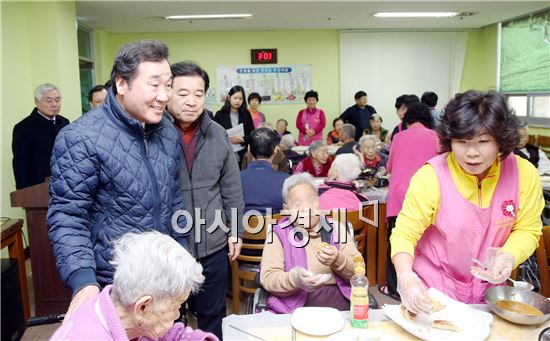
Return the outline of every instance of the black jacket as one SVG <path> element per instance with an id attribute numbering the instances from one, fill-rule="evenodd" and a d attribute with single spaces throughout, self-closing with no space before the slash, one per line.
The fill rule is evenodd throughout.
<path id="1" fill-rule="evenodd" d="M 14 126 L 12 144 L 13 160 L 12 164 L 16 183 L 16 189 L 24 188 L 44 182 L 44 178 L 51 176 L 50 160 L 55 139 L 60 130 L 65 126 L 69 124 L 69 120 L 60 115 L 56 116 L 55 123 L 45 118 L 34 108 L 30 115 Z"/>
<path id="2" fill-rule="evenodd" d="M 365 107 L 368 113 L 367 117 L 360 117 L 360 108 L 356 104 L 346 109 L 340 116 L 344 123 L 348 123 L 354 125 L 356 129 L 356 134 L 355 139 L 357 142 L 362 135 L 364 130 L 370 128 L 370 124 L 369 120 L 373 113 L 377 113 L 373 106 L 368 105 Z"/>
<path id="3" fill-rule="evenodd" d="M 246 147 L 248 146 L 251 132 L 254 130 L 254 124 L 250 114 L 247 110 L 245 114 L 239 113 L 238 123 L 243 124 L 244 132 L 244 139 L 245 141 L 242 145 Z M 219 110 L 214 117 L 214 121 L 221 125 L 226 130 L 232 128 L 230 113 L 226 111 Z M 241 164 L 247 149 L 247 147 L 239 152 L 240 160 L 239 165 Z"/>

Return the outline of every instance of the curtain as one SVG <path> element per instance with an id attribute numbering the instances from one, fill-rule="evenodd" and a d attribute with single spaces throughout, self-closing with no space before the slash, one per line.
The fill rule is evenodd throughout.
<path id="1" fill-rule="evenodd" d="M 415 94 L 420 98 L 424 91 L 434 91 L 439 97 L 437 108 L 441 109 L 459 90 L 467 43 L 467 32 L 340 32 L 340 67 L 341 111 L 354 104 L 354 94 L 362 89 L 368 93 L 368 101 L 384 119 L 383 127 L 390 130 L 399 122 L 394 105 L 396 97 L 405 94 Z"/>

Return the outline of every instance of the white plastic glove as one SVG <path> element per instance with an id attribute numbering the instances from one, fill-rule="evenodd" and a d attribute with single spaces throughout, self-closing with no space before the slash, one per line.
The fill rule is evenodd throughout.
<path id="1" fill-rule="evenodd" d="M 290 277 L 291 276 L 292 280 L 298 288 L 304 289 L 308 291 L 313 291 L 325 283 L 331 276 L 328 274 L 315 274 L 301 267 L 293 267 L 289 272 Z"/>
<path id="2" fill-rule="evenodd" d="M 505 281 L 510 276 L 514 266 L 515 262 L 513 255 L 511 253 L 500 250 L 496 252 L 495 256 L 491 258 L 490 262 L 487 264 L 489 268 L 485 269 L 477 266 L 472 266 L 470 270 L 471 274 L 476 277 L 491 283 L 494 284 L 499 284 Z"/>
<path id="3" fill-rule="evenodd" d="M 402 303 L 409 311 L 418 314 L 429 314 L 432 312 L 433 308 L 431 301 L 426 288 L 415 272 L 411 271 L 398 274 L 397 290 L 400 295 Z"/>

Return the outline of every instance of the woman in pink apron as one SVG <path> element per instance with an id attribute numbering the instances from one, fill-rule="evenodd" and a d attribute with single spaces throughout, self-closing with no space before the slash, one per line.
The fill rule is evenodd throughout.
<path id="1" fill-rule="evenodd" d="M 299 133 L 299 137 L 298 139 L 299 145 L 308 146 L 314 141 L 323 141 L 323 130 L 326 124 L 326 119 L 324 111 L 316 107 L 318 100 L 318 92 L 311 90 L 305 93 L 304 100 L 308 106 L 299 112 L 297 118 L 296 123 Z"/>
<path id="2" fill-rule="evenodd" d="M 449 296 L 464 303 L 483 303 L 483 293 L 491 286 L 504 282 L 513 269 L 529 257 L 537 247 L 542 227 L 540 215 L 544 206 L 540 179 L 535 168 L 529 162 L 511 154 L 519 139 L 518 131 L 519 121 L 508 107 L 506 97 L 494 91 L 482 92 L 472 90 L 458 95 L 447 104 L 438 129 L 438 133 L 443 153 L 429 160 L 411 179 L 404 203 L 391 236 L 391 256 L 397 272 L 398 291 L 406 308 L 417 313 L 428 313 L 433 310 L 426 289 L 432 286 Z M 497 252 L 491 257 L 488 270 L 472 266 L 471 258 L 486 260 L 495 247 Z"/>

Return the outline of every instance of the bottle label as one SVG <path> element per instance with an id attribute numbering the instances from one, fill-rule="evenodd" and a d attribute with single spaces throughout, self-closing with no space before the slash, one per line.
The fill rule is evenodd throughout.
<path id="1" fill-rule="evenodd" d="M 355 320 L 368 320 L 368 305 L 353 305 L 353 309 L 352 314 L 353 312 L 352 319 Z"/>

